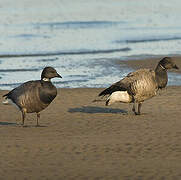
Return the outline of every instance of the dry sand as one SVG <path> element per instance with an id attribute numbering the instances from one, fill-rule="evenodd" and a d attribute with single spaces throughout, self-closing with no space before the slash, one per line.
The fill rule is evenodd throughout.
<path id="1" fill-rule="evenodd" d="M 41 127 L 35 127 L 36 123 L 36 116 L 32 114 L 28 115 L 26 122 L 27 127 L 17 127 L 15 122 L 20 120 L 20 113 L 12 106 L 8 106 L 0 105 L 0 141 L 1 145 L 0 150 L 0 179 L 5 180 L 11 179 L 44 180 L 46 179 L 51 180 L 99 180 L 103 179 L 112 180 L 136 180 L 148 179 L 153 180 L 160 179 L 164 180 L 171 179 L 181 179 L 181 91 L 181 87 L 168 87 L 157 96 L 147 101 L 143 105 L 142 110 L 143 114 L 139 116 L 133 115 L 128 104 L 116 104 L 109 107 L 105 107 L 103 102 L 92 103 L 92 101 L 102 89 L 85 88 L 79 89 L 59 89 L 57 98 L 46 110 L 42 111 L 40 122 Z M 0 101 L 2 101 L 1 96 L 7 91 L 0 91 Z"/>

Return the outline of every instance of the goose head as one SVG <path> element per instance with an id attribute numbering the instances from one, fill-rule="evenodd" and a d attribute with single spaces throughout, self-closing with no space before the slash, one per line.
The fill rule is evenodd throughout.
<path id="1" fill-rule="evenodd" d="M 45 81 L 49 81 L 51 79 L 56 77 L 61 78 L 62 78 L 53 67 L 45 67 L 42 72 L 41 77 L 41 79 Z"/>
<path id="2" fill-rule="evenodd" d="M 179 69 L 177 65 L 175 63 L 173 59 L 169 57 L 164 57 L 159 63 L 158 65 L 163 69 L 167 70 L 168 69 Z"/>
<path id="3" fill-rule="evenodd" d="M 169 57 L 164 57 L 158 64 L 155 70 L 156 76 L 156 80 L 158 85 L 158 89 L 159 88 L 161 89 L 166 87 L 168 80 L 167 70 L 170 69 L 179 69 L 177 65 L 175 63 L 173 59 Z"/>

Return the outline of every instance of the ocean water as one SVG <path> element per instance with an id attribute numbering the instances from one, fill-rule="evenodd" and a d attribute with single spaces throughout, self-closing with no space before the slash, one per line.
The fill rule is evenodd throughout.
<path id="1" fill-rule="evenodd" d="M 125 65 L 118 65 L 118 60 L 126 60 L 157 56 L 161 57 L 167 55 L 181 55 L 181 24 L 178 22 L 181 17 L 181 0 L 154 0 L 150 1 L 144 0 L 94 0 L 90 1 L 82 0 L 38 0 L 19 0 L 15 2 L 14 0 L 1 0 L 0 7 L 0 15 L 1 19 L 0 30 L 0 89 L 11 89 L 26 81 L 31 80 L 39 79 L 42 69 L 46 66 L 53 66 L 61 74 L 63 78 L 53 80 L 57 87 L 105 87 L 119 80 L 128 73 L 133 70 Z M 181 76 L 176 73 L 169 73 L 169 85 L 181 85 Z"/>

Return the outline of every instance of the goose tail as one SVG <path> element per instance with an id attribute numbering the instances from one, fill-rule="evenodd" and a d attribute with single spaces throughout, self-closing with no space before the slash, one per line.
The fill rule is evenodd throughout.
<path id="1" fill-rule="evenodd" d="M 106 89 L 101 92 L 98 96 L 104 96 L 108 94 L 112 94 L 111 93 L 110 87 Z"/>
<path id="2" fill-rule="evenodd" d="M 8 98 L 9 93 L 6 94 L 5 93 L 2 97 L 4 98 L 2 102 L 4 105 L 10 105 L 12 103 L 10 101 L 12 100 Z"/>
<path id="3" fill-rule="evenodd" d="M 109 87 L 102 91 L 98 96 L 104 96 L 109 95 L 116 91 L 121 91 L 121 90 L 125 91 L 126 89 L 123 88 L 115 85 L 113 85 Z"/>
<path id="4" fill-rule="evenodd" d="M 11 104 L 8 98 L 5 98 L 2 102 L 3 105 L 10 105 Z"/>

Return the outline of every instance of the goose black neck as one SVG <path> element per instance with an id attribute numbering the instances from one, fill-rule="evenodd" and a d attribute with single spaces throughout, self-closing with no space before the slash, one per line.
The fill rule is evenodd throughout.
<path id="1" fill-rule="evenodd" d="M 156 68 L 155 70 L 157 85 L 158 83 L 158 88 L 161 89 L 166 87 L 168 81 L 168 77 L 166 68 L 165 68 L 159 63 Z"/>

